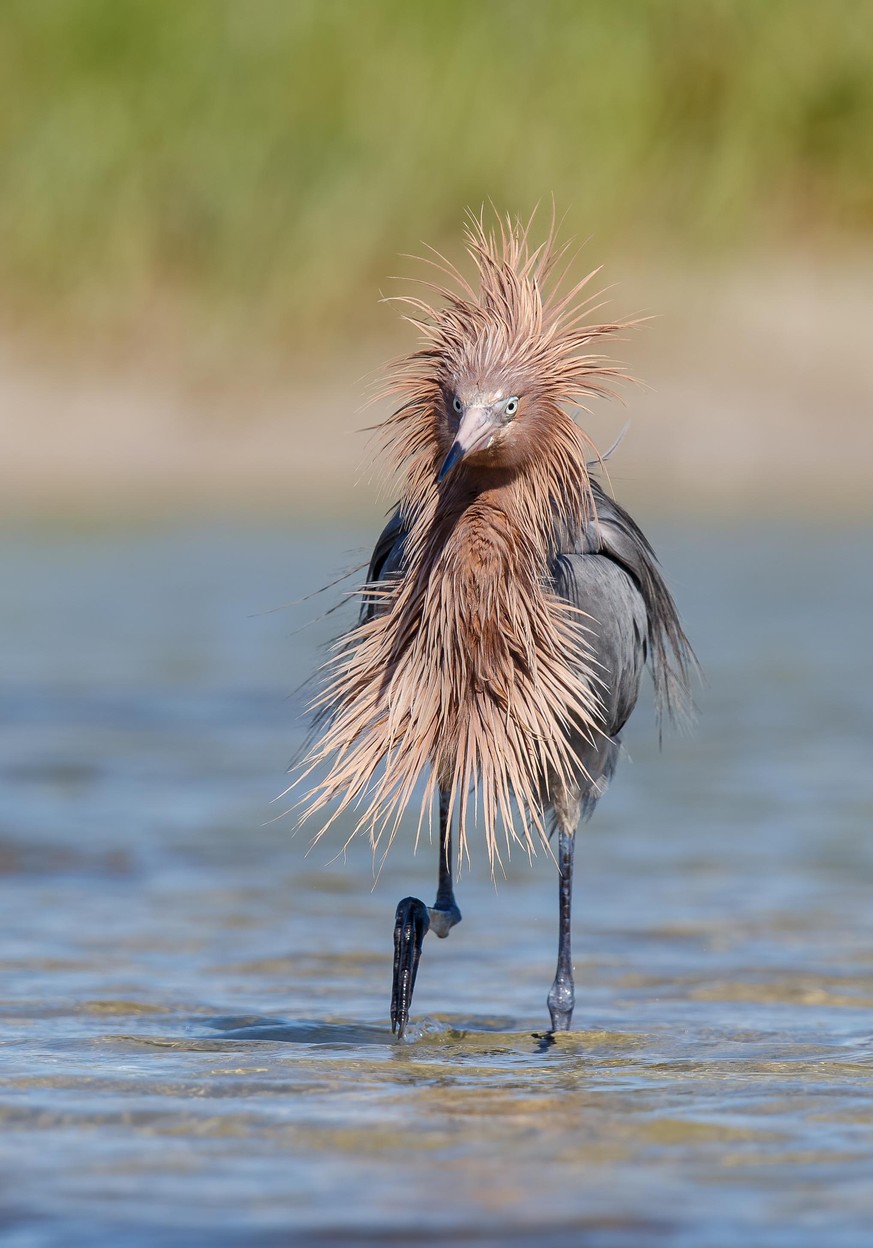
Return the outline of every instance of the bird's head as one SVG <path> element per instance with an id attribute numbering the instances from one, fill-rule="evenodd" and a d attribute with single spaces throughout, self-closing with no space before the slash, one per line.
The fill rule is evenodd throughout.
<path id="1" fill-rule="evenodd" d="M 524 396 L 504 393 L 509 387 L 498 387 L 484 390 L 474 385 L 443 390 L 442 405 L 447 437 L 451 437 L 451 445 L 437 474 L 437 479 L 442 480 L 460 463 L 496 467 L 511 466 L 518 452 L 518 431 L 521 426 L 513 423 L 523 418 Z"/>
<path id="2" fill-rule="evenodd" d="M 500 220 L 489 232 L 481 218 L 470 218 L 466 233 L 467 251 L 476 269 L 472 281 L 436 252 L 429 262 L 443 280 L 428 284 L 439 304 L 413 296 L 401 297 L 424 340 L 419 349 L 396 365 L 389 389 L 403 396 L 403 404 L 384 425 L 388 446 L 416 483 L 447 482 L 461 473 L 534 468 L 548 455 L 575 456 L 571 442 L 584 449 L 585 436 L 574 425 L 568 411 L 593 394 L 611 393 L 610 381 L 623 370 L 590 351 L 590 343 L 626 327 L 618 323 L 586 324 L 597 297 L 589 297 L 585 289 L 597 270 L 566 287 L 566 247 L 556 245 L 554 225 L 543 244 L 533 247 L 528 240 L 532 225 Z"/>

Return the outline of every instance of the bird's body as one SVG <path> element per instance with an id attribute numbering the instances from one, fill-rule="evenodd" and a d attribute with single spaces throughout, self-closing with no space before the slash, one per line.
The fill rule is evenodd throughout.
<path id="1" fill-rule="evenodd" d="M 675 622 L 652 549 L 630 516 L 593 479 L 590 485 L 597 515 L 580 529 L 574 540 L 557 538 L 545 557 L 548 593 L 578 612 L 585 628 L 579 678 L 592 680 L 592 695 L 598 699 L 600 732 L 570 731 L 568 743 L 575 764 L 572 774 L 583 812 L 590 813 L 614 772 L 619 752 L 619 734 L 635 706 L 648 654 L 650 633 L 669 647 L 674 635 Z M 404 575 L 408 534 L 399 511 L 395 511 L 376 543 L 368 573 L 368 585 L 374 586 Z M 481 682 L 487 642 L 485 623 L 491 616 L 499 620 L 505 577 L 477 559 L 476 573 L 496 597 L 496 604 L 483 595 L 474 604 L 482 619 L 475 622 L 473 631 L 484 649 L 476 670 Z M 684 697 L 674 672 L 657 657 L 662 710 Z M 479 521 L 490 534 L 497 526 L 486 500 L 479 499 Z M 458 636 L 470 627 L 460 612 L 447 617 L 448 628 Z M 363 607 L 360 623 L 365 623 L 380 610 L 376 594 Z M 460 524 L 456 532 L 458 546 L 473 545 L 472 535 Z M 551 805 L 549 784 L 538 791 L 544 805 Z M 570 666 L 578 653 L 571 652 Z"/>
<path id="2" fill-rule="evenodd" d="M 568 1027 L 573 1004 L 569 935 L 573 837 L 581 814 L 590 814 L 616 767 L 621 731 L 636 702 L 645 663 L 650 660 L 660 706 L 670 712 L 685 696 L 691 653 L 650 546 L 628 514 L 588 475 L 589 442 L 564 407 L 603 389 L 614 369 L 581 348 L 621 327 L 580 325 L 578 286 L 562 297 L 543 293 L 556 258 L 551 240 L 537 251 L 528 248 L 527 231 L 505 226 L 495 239 L 477 222 L 467 240 L 480 277 L 478 291 L 451 269 L 457 290 L 439 290 L 446 304 L 439 312 L 413 300 L 426 345 L 398 367 L 393 386 L 406 400 L 384 426 L 387 447 L 403 477 L 400 503 L 375 546 L 358 625 L 341 640 L 318 705 L 329 722 L 311 761 L 332 763 L 311 807 L 338 800 L 335 816 L 362 797 L 369 799 L 358 825 L 391 842 L 421 774 L 440 796 L 440 883 L 434 908 L 408 897 L 398 906 L 392 1021 L 404 1032 L 423 935 L 430 924 L 442 936 L 460 919 L 451 884 L 451 827 L 456 813 L 461 853 L 469 852 L 468 794 L 472 792 L 492 864 L 502 856 L 498 830 L 530 850 L 557 825 L 561 908 L 558 972 L 549 999 L 554 1027 Z"/>

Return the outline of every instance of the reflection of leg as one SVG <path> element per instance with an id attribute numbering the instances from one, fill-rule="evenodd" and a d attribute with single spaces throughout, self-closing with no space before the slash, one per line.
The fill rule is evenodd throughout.
<path id="1" fill-rule="evenodd" d="M 575 1001 L 571 948 L 571 913 L 573 861 L 575 834 L 572 830 L 568 832 L 562 826 L 559 832 L 558 864 L 560 873 L 559 882 L 559 938 L 556 976 L 548 996 L 548 1005 L 551 1017 L 553 1031 L 569 1030 Z"/>
<path id="2" fill-rule="evenodd" d="M 403 1037 L 407 1026 L 423 940 L 428 930 L 432 930 L 441 938 L 446 937 L 452 926 L 461 921 L 461 914 L 454 898 L 452 883 L 452 840 L 449 816 L 449 792 L 440 789 L 440 853 L 437 894 L 434 906 L 429 909 L 419 898 L 405 897 L 398 905 L 395 917 L 393 977 L 391 1007 L 392 1031 Z"/>

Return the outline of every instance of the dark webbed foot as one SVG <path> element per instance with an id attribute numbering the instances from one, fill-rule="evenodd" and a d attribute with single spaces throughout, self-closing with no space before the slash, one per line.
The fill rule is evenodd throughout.
<path id="1" fill-rule="evenodd" d="M 407 897 L 398 904 L 395 917 L 394 940 L 394 957 L 391 1014 L 392 1031 L 403 1037 L 408 1021 L 424 936 L 431 930 L 440 938 L 447 937 L 452 927 L 461 921 L 461 914 L 453 898 L 433 907 L 427 907 L 419 898 Z"/>
<path id="2" fill-rule="evenodd" d="M 397 905 L 394 933 L 394 955 L 391 1015 L 392 1032 L 402 1038 L 406 1029 L 424 937 L 430 926 L 428 907 L 419 899 L 407 896 Z"/>
<path id="3" fill-rule="evenodd" d="M 395 918 L 394 943 L 395 948 L 391 1008 L 392 1031 L 403 1037 L 407 1026 L 423 940 L 426 933 L 432 929 L 439 938 L 447 937 L 451 928 L 461 921 L 461 913 L 454 899 L 451 874 L 452 844 L 450 817 L 450 795 L 448 790 L 440 788 L 440 852 L 437 894 L 433 907 L 426 907 L 421 900 L 411 897 L 404 898 L 398 905 Z"/>

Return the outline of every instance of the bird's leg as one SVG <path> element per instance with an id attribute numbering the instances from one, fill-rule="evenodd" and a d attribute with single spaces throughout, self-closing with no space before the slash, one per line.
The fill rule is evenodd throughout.
<path id="1" fill-rule="evenodd" d="M 575 835 L 573 830 L 567 832 L 562 827 L 559 831 L 558 861 L 559 869 L 559 937 L 556 975 L 548 996 L 548 1003 L 553 1031 L 569 1030 L 575 1001 L 571 948 L 571 911 L 573 862 Z"/>
<path id="2" fill-rule="evenodd" d="M 449 817 L 450 792 L 440 789 L 440 850 L 437 893 L 433 908 L 429 908 L 430 927 L 439 938 L 447 937 L 452 927 L 461 921 L 462 915 L 456 903 L 453 890 L 452 851 L 452 832 Z"/>
<path id="3" fill-rule="evenodd" d="M 452 926 L 461 921 L 461 914 L 454 898 L 452 883 L 452 841 L 449 817 L 449 792 L 440 789 L 440 855 L 437 894 L 434 906 L 429 908 L 418 898 L 406 897 L 398 904 L 395 917 L 393 977 L 391 1007 L 392 1031 L 402 1037 L 406 1029 L 424 936 L 431 929 L 441 938 L 446 937 Z"/>

